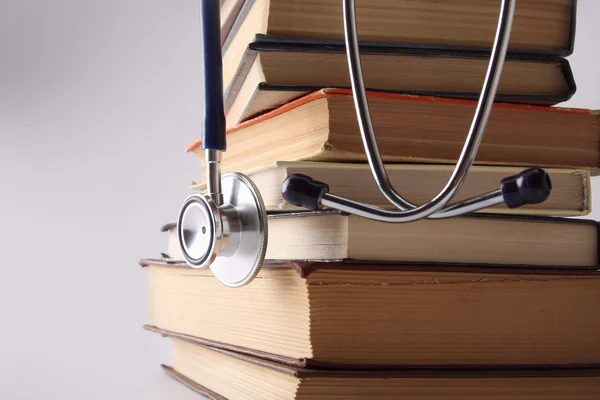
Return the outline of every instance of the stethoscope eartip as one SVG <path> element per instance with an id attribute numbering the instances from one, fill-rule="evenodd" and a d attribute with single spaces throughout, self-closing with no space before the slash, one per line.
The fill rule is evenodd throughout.
<path id="1" fill-rule="evenodd" d="M 320 201 L 324 194 L 329 193 L 329 186 L 325 183 L 314 180 L 310 177 L 302 174 L 292 174 L 285 179 L 282 186 L 282 195 L 285 200 L 292 205 L 305 208 L 312 210 L 319 210 L 321 207 Z"/>
<path id="2" fill-rule="evenodd" d="M 509 208 L 514 208 L 529 204 L 538 204 L 543 202 L 548 199 L 552 191 L 552 185 L 550 177 L 548 173 L 542 169 L 538 168 L 531 168 L 525 170 L 518 174 L 503 179 L 501 183 L 501 190 L 504 201 Z"/>

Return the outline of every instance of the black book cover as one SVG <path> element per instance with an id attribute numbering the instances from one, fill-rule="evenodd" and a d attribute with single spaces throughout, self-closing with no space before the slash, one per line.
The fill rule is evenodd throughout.
<path id="1" fill-rule="evenodd" d="M 257 56 L 261 53 L 272 52 L 341 53 L 345 53 L 345 45 L 343 41 L 338 40 L 275 36 L 258 34 L 249 45 L 232 81 L 225 91 L 224 96 L 226 111 L 231 106 Z M 455 46 L 444 46 L 398 43 L 377 42 L 361 42 L 361 55 L 401 55 L 440 58 L 457 58 L 487 60 L 491 50 L 482 48 Z M 561 95 L 531 94 L 512 94 L 500 93 L 496 96 L 496 100 L 502 102 L 524 103 L 531 104 L 552 105 L 569 100 L 576 91 L 576 85 L 572 70 L 568 61 L 563 58 L 548 52 L 518 52 L 510 51 L 506 57 L 506 61 L 520 61 L 546 63 L 557 63 L 560 67 L 568 88 L 567 92 Z M 480 93 L 462 92 L 428 91 L 405 90 L 392 93 L 470 99 L 478 99 Z M 312 92 L 322 88 L 313 86 L 274 86 L 264 82 L 256 89 L 264 91 L 293 91 Z M 370 90 L 383 91 L 379 88 L 366 88 Z M 333 88 L 338 85 L 328 85 Z"/>

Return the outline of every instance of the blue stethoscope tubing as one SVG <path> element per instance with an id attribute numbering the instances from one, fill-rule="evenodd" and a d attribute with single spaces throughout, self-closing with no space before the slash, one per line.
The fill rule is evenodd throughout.
<path id="1" fill-rule="evenodd" d="M 223 73 L 221 39 L 220 8 L 220 2 L 216 0 L 203 0 L 200 7 L 202 51 L 203 56 L 202 63 L 202 71 L 204 79 L 202 96 L 203 104 L 203 111 L 202 148 L 206 150 L 226 151 L 226 123 L 223 99 Z"/>

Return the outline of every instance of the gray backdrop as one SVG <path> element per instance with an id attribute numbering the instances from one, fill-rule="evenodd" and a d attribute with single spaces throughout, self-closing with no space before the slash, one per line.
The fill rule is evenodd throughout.
<path id="1" fill-rule="evenodd" d="M 52 0 L 0 0 L 0 207 L 2 264 L 0 282 L 0 399 L 102 399 L 106 398 L 189 399 L 197 397 L 165 376 L 158 365 L 171 359 L 168 341 L 140 329 L 146 320 L 147 277 L 137 265 L 139 257 L 156 255 L 166 247 L 166 238 L 158 233 L 159 225 L 174 218 L 191 180 L 200 177 L 200 164 L 183 149 L 199 136 L 200 82 L 197 0 Z M 600 88 L 598 48 L 600 1 L 580 0 L 576 52 L 570 59 L 580 89 L 569 105 L 600 109 Z"/>

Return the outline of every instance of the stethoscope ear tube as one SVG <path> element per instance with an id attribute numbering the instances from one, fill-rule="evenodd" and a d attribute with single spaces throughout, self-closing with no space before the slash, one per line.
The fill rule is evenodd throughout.
<path id="1" fill-rule="evenodd" d="M 518 174 L 504 178 L 500 184 L 500 190 L 494 191 L 486 195 L 480 195 L 457 204 L 444 207 L 443 209 L 432 215 L 428 218 L 448 218 L 466 213 L 466 209 L 472 207 L 486 208 L 503 202 L 510 208 L 515 208 L 527 205 L 538 204 L 547 200 L 551 194 L 552 186 L 548 173 L 542 169 L 532 168 L 523 171 Z M 381 213 L 377 207 L 366 205 L 336 196 L 329 193 L 329 185 L 302 174 L 292 174 L 284 180 L 282 187 L 282 195 L 285 201 L 292 205 L 316 211 L 333 202 L 342 207 L 370 207 L 365 209 L 378 217 L 374 218 L 370 214 L 368 217 L 386 222 L 393 222 L 394 210 L 386 210 Z M 342 209 L 341 211 L 351 212 L 351 209 Z"/>

